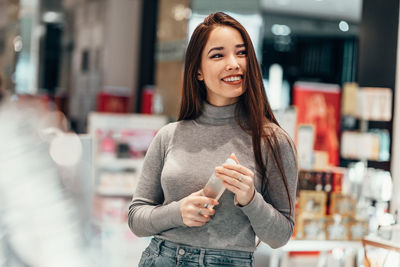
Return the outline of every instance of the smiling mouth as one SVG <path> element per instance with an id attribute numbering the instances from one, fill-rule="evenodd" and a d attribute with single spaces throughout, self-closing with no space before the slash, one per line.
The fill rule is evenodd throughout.
<path id="1" fill-rule="evenodd" d="M 243 76 L 241 75 L 234 75 L 236 76 L 231 76 L 221 79 L 223 81 L 229 84 L 240 84 L 242 82 Z"/>

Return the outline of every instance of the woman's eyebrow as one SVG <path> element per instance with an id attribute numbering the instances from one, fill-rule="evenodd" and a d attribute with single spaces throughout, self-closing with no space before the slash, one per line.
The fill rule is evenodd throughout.
<path id="1" fill-rule="evenodd" d="M 224 49 L 224 47 L 216 47 L 212 48 L 209 50 L 207 55 L 211 53 L 209 52 L 213 52 L 211 51 L 215 50 L 219 51 Z"/>
<path id="2" fill-rule="evenodd" d="M 210 52 L 214 51 L 215 50 L 220 51 L 224 49 L 224 47 L 214 47 L 209 50 L 207 55 L 211 53 Z M 236 48 L 240 48 L 245 47 L 245 44 L 239 44 L 235 45 Z"/>

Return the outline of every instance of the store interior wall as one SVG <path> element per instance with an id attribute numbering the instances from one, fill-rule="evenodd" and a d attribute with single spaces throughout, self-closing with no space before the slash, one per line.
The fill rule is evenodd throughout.
<path id="1" fill-rule="evenodd" d="M 139 28 L 141 17 L 141 0 L 113 0 L 107 2 L 106 13 L 105 35 L 103 41 L 104 48 L 103 85 L 106 86 L 127 87 L 129 94 L 134 94 L 137 81 L 137 61 L 139 41 Z"/>
<path id="2" fill-rule="evenodd" d="M 189 0 L 158 0 L 158 21 L 156 34 L 157 40 L 155 51 L 155 85 L 156 93 L 160 95 L 163 103 L 163 114 L 176 119 L 179 110 L 181 93 L 183 68 L 187 37 L 187 28 L 188 20 L 190 15 L 189 10 Z"/>
<path id="3" fill-rule="evenodd" d="M 145 86 L 154 84 L 154 68 L 155 64 L 154 57 L 156 42 L 156 29 L 158 13 L 158 0 L 148 0 L 146 1 L 142 1 L 141 14 L 146 14 L 141 16 L 140 31 L 140 44 L 138 58 L 138 78 L 136 94 L 137 95 L 135 112 L 140 113 L 142 109 L 142 97 L 143 90 Z"/>
<path id="4" fill-rule="evenodd" d="M 131 112 L 135 111 L 135 104 L 138 80 L 139 61 L 138 57 L 140 42 L 141 16 L 141 0 L 101 0 L 97 1 L 81 1 L 69 3 L 66 7 L 69 11 L 71 20 L 69 22 L 73 24 L 69 31 L 70 40 L 65 41 L 66 46 L 72 45 L 72 53 L 71 74 L 66 70 L 62 75 L 70 77 L 71 85 L 67 89 L 69 101 L 68 111 L 74 130 L 81 133 L 86 131 L 87 117 L 88 113 L 97 109 L 97 97 L 100 92 L 105 92 L 109 94 L 129 97 L 130 101 L 129 108 Z"/>

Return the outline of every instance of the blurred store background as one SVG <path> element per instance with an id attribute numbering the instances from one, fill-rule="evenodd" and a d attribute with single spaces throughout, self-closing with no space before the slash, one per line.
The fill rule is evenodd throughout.
<path id="1" fill-rule="evenodd" d="M 0 198 L 0 266 L 48 266 L 65 258 L 81 258 L 76 264 L 110 267 L 135 266 L 150 239 L 134 237 L 127 225 L 127 211 L 147 148 L 157 130 L 168 122 L 176 120 L 179 107 L 185 49 L 193 29 L 211 12 L 224 11 L 239 20 L 250 33 L 261 66 L 266 90 L 272 106 L 282 126 L 296 142 L 300 166 L 295 229 L 292 240 L 282 248 L 274 250 L 262 243 L 256 252 L 256 266 L 400 266 L 400 165 L 400 108 L 398 50 L 399 1 L 395 0 L 69 0 L 0 0 L 0 91 L 4 95 L 0 111 L 0 134 L 4 138 L 0 160 L 0 192 L 13 192 Z M 34 237 L 26 241 L 19 236 L 31 230 L 19 226 L 26 219 L 12 213 L 25 202 L 33 201 L 20 188 L 40 194 L 58 192 L 53 199 L 39 199 L 43 205 L 42 213 L 53 214 L 59 220 L 48 220 L 46 225 L 53 231 L 52 225 L 64 220 L 63 226 L 82 237 L 67 241 L 70 246 L 61 253 L 55 253 L 52 261 L 43 259 L 47 254 L 26 253 L 28 241 L 44 251 L 58 240 L 39 241 Z M 61 181 L 42 190 L 40 184 L 52 178 L 48 172 L 44 176 L 36 169 L 31 169 L 36 162 L 55 169 L 53 176 Z M 72 212 L 61 217 L 55 212 L 50 204 L 55 201 Z M 46 231 L 37 220 L 32 231 L 39 233 Z M 50 155 L 47 161 L 38 161 L 39 153 Z M 37 134 L 37 139 L 30 138 L 24 130 Z M 58 242 L 64 242 L 66 237 L 60 234 Z M 67 228 L 68 223 L 79 225 L 74 228 Z M 13 173 L 13 167 L 24 171 Z"/>

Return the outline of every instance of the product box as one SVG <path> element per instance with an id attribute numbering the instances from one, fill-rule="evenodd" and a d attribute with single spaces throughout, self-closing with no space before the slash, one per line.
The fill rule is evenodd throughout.
<path id="1" fill-rule="evenodd" d="M 303 82 L 296 82 L 293 87 L 293 103 L 297 108 L 298 120 L 298 124 L 309 124 L 314 125 L 315 131 L 315 135 L 314 150 L 321 151 L 325 151 L 328 155 L 328 163 L 333 166 L 338 166 L 339 162 L 339 145 L 340 115 L 341 93 L 339 86 L 334 84 L 315 83 Z M 297 146 L 301 146 L 301 143 L 297 143 Z"/>
<path id="2" fill-rule="evenodd" d="M 299 195 L 299 213 L 300 213 L 304 216 L 310 217 L 317 216 L 322 216 L 326 214 L 327 193 L 322 191 L 302 190 L 300 190 Z"/>

